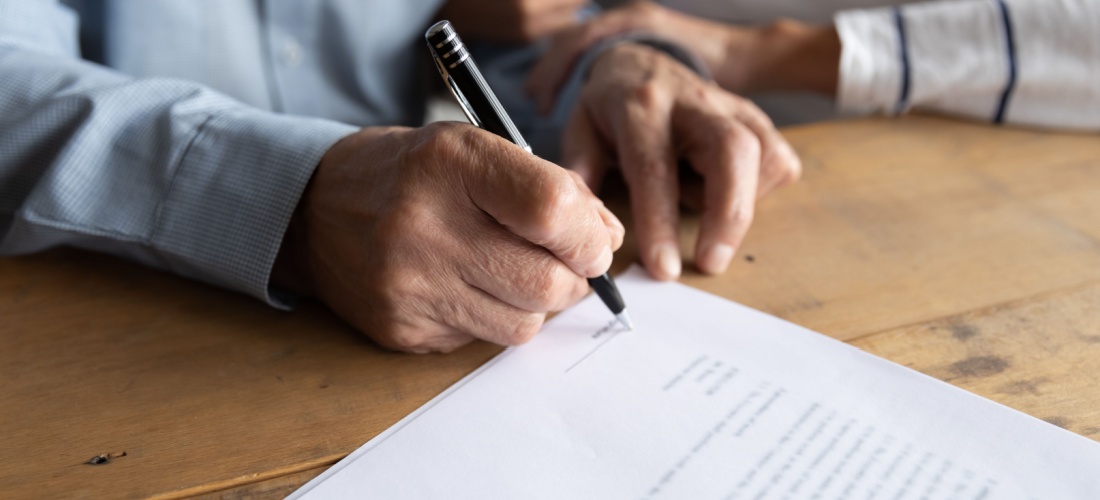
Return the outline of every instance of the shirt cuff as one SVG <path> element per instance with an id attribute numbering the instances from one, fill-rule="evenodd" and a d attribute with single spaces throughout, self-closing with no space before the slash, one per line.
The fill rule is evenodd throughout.
<path id="1" fill-rule="evenodd" d="M 897 111 L 900 98 L 902 79 L 901 47 L 892 8 L 879 8 L 864 10 L 841 11 L 835 17 L 835 25 L 842 44 L 837 93 L 837 106 L 841 112 L 862 114 L 878 112 L 891 113 Z"/>
<path id="2" fill-rule="evenodd" d="M 842 44 L 838 104 L 842 111 L 902 113 L 915 106 L 969 117 L 991 119 L 998 114 L 998 101 L 1009 79 L 1006 27 L 996 3 L 983 1 L 939 1 L 895 7 L 841 12 L 835 17 Z"/>
<path id="3" fill-rule="evenodd" d="M 269 288 L 270 274 L 288 224 L 298 202 L 322 155 L 338 140 L 356 131 L 356 127 L 324 120 L 278 115 L 248 108 L 238 108 L 213 115 L 204 122 L 186 150 L 165 201 L 159 208 L 151 243 L 154 249 L 173 272 L 255 296 L 276 307 L 289 308 L 291 299 Z"/>

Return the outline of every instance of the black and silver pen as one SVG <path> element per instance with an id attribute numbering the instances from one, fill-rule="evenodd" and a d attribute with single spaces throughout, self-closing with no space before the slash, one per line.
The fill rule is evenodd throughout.
<path id="1" fill-rule="evenodd" d="M 522 136 L 488 85 L 466 47 L 449 21 L 438 21 L 426 31 L 425 37 L 437 68 L 448 87 L 471 123 L 483 129 L 496 134 L 531 152 L 531 148 Z M 588 278 L 588 283 L 621 323 L 632 330 L 633 325 L 626 311 L 625 304 L 611 276 L 606 273 L 596 278 Z"/>

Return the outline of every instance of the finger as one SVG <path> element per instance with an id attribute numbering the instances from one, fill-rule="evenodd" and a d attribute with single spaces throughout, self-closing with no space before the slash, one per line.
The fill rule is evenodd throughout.
<path id="1" fill-rule="evenodd" d="M 629 188 L 636 235 L 643 263 L 652 276 L 658 279 L 671 280 L 678 278 L 682 268 L 679 248 L 678 209 L 677 197 L 679 191 L 675 165 L 675 153 L 672 147 L 668 117 L 667 104 L 658 96 L 650 96 L 629 103 L 625 119 L 616 122 L 616 145 L 623 174 Z"/>
<path id="2" fill-rule="evenodd" d="M 743 100 L 735 115 L 737 119 L 749 128 L 761 142 L 761 159 L 760 180 L 758 185 L 757 198 L 762 197 L 777 189 L 796 182 L 801 177 L 802 167 L 800 159 L 791 146 L 775 127 L 766 114 L 750 101 Z"/>
<path id="3" fill-rule="evenodd" d="M 584 183 L 584 179 L 572 171 L 568 170 L 578 186 L 588 193 L 591 197 L 593 207 L 599 212 L 599 219 L 603 220 L 608 233 L 612 239 L 612 251 L 616 251 L 623 245 L 623 241 L 626 236 L 626 228 L 615 213 L 609 210 L 602 200 L 593 195 L 591 190 Z"/>
<path id="4" fill-rule="evenodd" d="M 588 194 L 593 205 L 599 212 L 602 219 L 611 237 L 611 244 L 612 250 L 618 250 L 622 245 L 625 235 L 625 228 L 616 215 L 607 208 L 601 199 L 594 195 L 588 186 L 580 175 L 573 171 L 567 170 L 574 179 L 580 189 Z"/>
<path id="5" fill-rule="evenodd" d="M 391 325 L 384 335 L 372 330 L 365 330 L 366 335 L 382 347 L 396 351 L 423 354 L 435 352 L 446 353 L 454 350 L 475 340 L 473 336 L 461 332 L 446 324 L 433 321 L 422 321 L 415 324 L 401 324 Z"/>
<path id="6" fill-rule="evenodd" d="M 447 315 L 437 321 L 443 321 L 462 334 L 501 345 L 509 346 L 523 344 L 530 340 L 538 333 L 545 318 L 545 314 L 523 310 L 501 301 L 495 297 L 476 287 L 467 285 L 461 292 L 461 301 L 453 306 L 445 309 Z"/>
<path id="7" fill-rule="evenodd" d="M 530 312 L 547 312 L 565 309 L 587 294 L 589 289 L 587 282 L 544 248 L 526 241 L 498 226 L 488 226 L 462 231 L 463 246 L 470 251 L 468 261 L 458 269 L 464 282 L 513 307 Z"/>
<path id="8" fill-rule="evenodd" d="M 701 225 L 695 253 L 695 259 L 700 271 L 712 274 L 724 272 L 752 222 L 760 164 L 760 141 L 752 131 L 738 122 L 721 116 L 698 116 L 709 111 L 696 110 L 691 122 L 707 129 L 695 131 L 689 148 L 685 153 L 695 168 L 704 177 Z"/>
<path id="9" fill-rule="evenodd" d="M 612 259 L 609 234 L 602 218 L 591 202 L 592 194 L 579 188 L 568 172 L 554 164 L 527 153 L 501 138 L 472 127 L 466 127 L 462 145 L 448 158 L 464 158 L 466 168 L 461 169 L 467 193 L 475 205 L 515 234 L 550 251 L 576 273 L 588 277 L 595 277 L 607 271 Z"/>
<path id="10" fill-rule="evenodd" d="M 608 228 L 611 238 L 611 247 L 614 252 L 620 249 L 625 239 L 625 228 L 622 223 L 614 213 L 601 203 L 598 209 L 606 227 Z"/>
<path id="11" fill-rule="evenodd" d="M 576 106 L 564 128 L 562 140 L 562 166 L 571 171 L 576 172 L 593 192 L 598 191 L 610 162 L 610 154 L 609 149 L 589 118 L 585 106 Z"/>

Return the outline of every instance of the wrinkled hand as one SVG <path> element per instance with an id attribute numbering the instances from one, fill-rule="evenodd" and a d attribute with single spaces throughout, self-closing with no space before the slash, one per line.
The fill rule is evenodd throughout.
<path id="1" fill-rule="evenodd" d="M 596 186 L 609 166 L 617 160 L 629 189 L 637 239 L 643 263 L 654 278 L 675 280 L 681 272 L 678 223 L 679 201 L 697 201 L 702 208 L 702 224 L 695 251 L 695 263 L 706 273 L 724 272 L 753 219 L 755 199 L 798 179 L 802 167 L 796 155 L 762 111 L 748 101 L 723 90 L 661 52 L 635 44 L 623 44 L 608 50 L 595 61 L 563 136 L 563 165 L 580 174 L 590 186 Z M 679 159 L 687 160 L 704 181 L 699 200 L 682 199 L 677 167 Z"/>
<path id="2" fill-rule="evenodd" d="M 292 222 L 276 267 L 276 283 L 319 297 L 344 319 L 385 347 L 414 352 L 449 351 L 477 338 L 508 346 L 525 342 L 537 332 L 547 312 L 563 309 L 585 295 L 589 288 L 585 279 L 606 272 L 623 237 L 623 227 L 576 175 L 532 155 L 498 137 L 465 124 L 440 123 L 421 128 L 369 128 L 340 141 L 327 152 L 318 167 Z"/>
<path id="3" fill-rule="evenodd" d="M 530 42 L 576 24 L 578 11 L 587 4 L 587 0 L 448 0 L 438 13 L 438 18 L 450 20 L 466 41 L 478 40 L 499 42 L 522 43 Z"/>
<path id="4" fill-rule="evenodd" d="M 706 65 L 718 84 L 727 90 L 740 94 L 758 91 L 802 90 L 819 92 L 829 95 L 835 94 L 840 53 L 840 41 L 833 26 L 811 26 L 792 20 L 780 20 L 763 27 L 739 27 L 690 16 L 648 1 L 636 1 L 607 12 L 555 34 L 550 47 L 530 73 L 526 87 L 544 113 L 551 108 L 559 90 L 579 59 L 589 48 L 603 40 L 630 32 L 645 32 L 676 43 L 692 52 Z"/>

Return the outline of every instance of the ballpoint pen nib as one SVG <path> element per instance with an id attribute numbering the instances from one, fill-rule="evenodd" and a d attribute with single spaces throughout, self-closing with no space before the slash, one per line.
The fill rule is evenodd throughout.
<path id="1" fill-rule="evenodd" d="M 619 321 L 621 323 L 626 326 L 628 330 L 632 331 L 634 330 L 634 326 L 629 316 L 625 310 L 616 315 L 616 317 Z"/>

